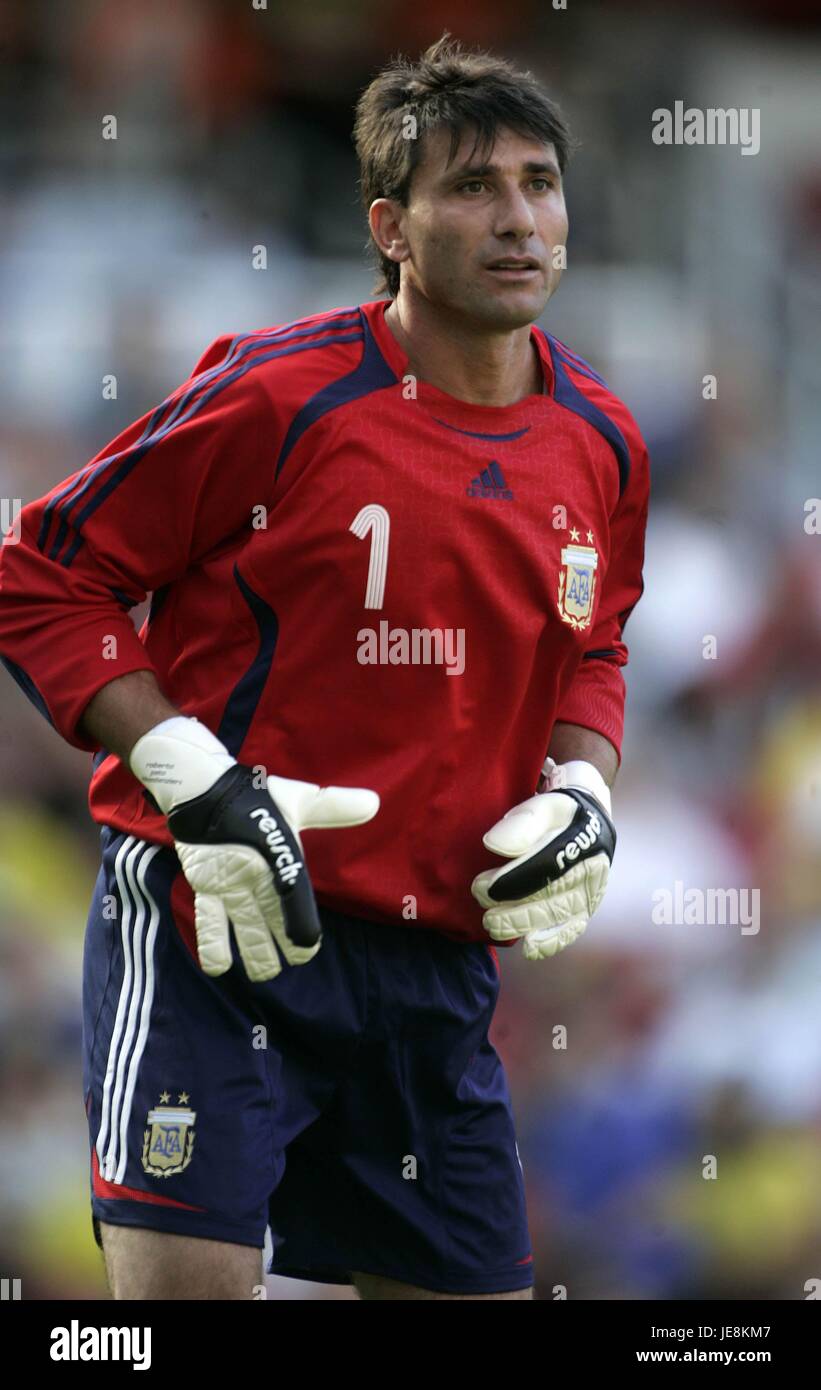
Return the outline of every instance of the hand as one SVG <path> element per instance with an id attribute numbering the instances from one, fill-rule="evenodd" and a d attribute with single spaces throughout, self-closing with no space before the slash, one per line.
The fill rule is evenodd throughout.
<path id="1" fill-rule="evenodd" d="M 523 955 L 530 960 L 553 956 L 579 937 L 603 898 L 617 838 L 612 821 L 609 788 L 595 766 L 578 759 L 558 767 L 548 758 L 540 783 L 545 789 L 513 808 L 483 836 L 483 843 L 492 852 L 512 859 L 512 863 L 478 874 L 470 889 L 484 909 L 483 926 L 496 942 L 523 938 Z"/>
<path id="2" fill-rule="evenodd" d="M 136 742 L 128 762 L 167 819 L 184 873 L 195 894 L 195 924 L 200 964 L 206 975 L 219 976 L 233 965 L 229 925 L 233 924 L 239 951 L 249 979 L 258 982 L 274 978 L 282 969 L 280 953 L 290 965 L 307 963 L 321 947 L 321 927 L 300 837 L 300 830 L 362 824 L 374 817 L 380 805 L 377 793 L 366 789 L 330 787 L 269 775 L 264 789 L 255 788 L 253 769 L 237 762 L 201 722 L 181 716 L 159 724 Z"/>

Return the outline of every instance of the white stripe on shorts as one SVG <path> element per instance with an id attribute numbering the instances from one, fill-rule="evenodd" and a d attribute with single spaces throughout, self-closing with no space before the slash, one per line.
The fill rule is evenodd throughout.
<path id="1" fill-rule="evenodd" d="M 117 852 L 115 870 L 121 908 L 121 937 L 124 965 L 123 976 L 108 1056 L 104 1082 L 101 1124 L 96 1143 L 101 1176 L 108 1181 L 122 1184 L 127 1164 L 127 1134 L 139 1066 L 147 1042 L 155 979 L 153 952 L 159 921 L 159 907 L 144 883 L 147 867 L 162 847 L 127 835 Z M 145 932 L 147 909 L 151 916 Z"/>

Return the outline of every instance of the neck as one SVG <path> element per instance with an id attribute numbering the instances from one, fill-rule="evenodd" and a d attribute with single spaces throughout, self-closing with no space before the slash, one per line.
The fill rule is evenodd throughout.
<path id="1" fill-rule="evenodd" d="M 408 359 L 409 370 L 413 375 L 457 399 L 473 404 L 492 406 L 511 405 L 528 396 L 542 393 L 544 379 L 540 357 L 529 324 L 513 330 L 469 329 L 453 312 L 403 288 L 385 313 L 385 320 Z"/>

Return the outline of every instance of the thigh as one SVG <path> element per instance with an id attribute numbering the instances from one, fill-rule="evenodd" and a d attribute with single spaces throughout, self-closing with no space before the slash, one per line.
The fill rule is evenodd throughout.
<path id="1" fill-rule="evenodd" d="M 485 1294 L 436 1292 L 383 1277 L 355 1271 L 352 1276 L 357 1293 L 362 1300 L 466 1299 L 471 1300 L 483 1299 L 502 1300 L 533 1300 L 533 1287 L 513 1291 Z"/>
<path id="2" fill-rule="evenodd" d="M 247 1246 L 101 1222 L 100 1228 L 107 1275 L 112 1297 L 116 1300 L 234 1300 L 262 1298 L 264 1287 L 261 1251 Z"/>

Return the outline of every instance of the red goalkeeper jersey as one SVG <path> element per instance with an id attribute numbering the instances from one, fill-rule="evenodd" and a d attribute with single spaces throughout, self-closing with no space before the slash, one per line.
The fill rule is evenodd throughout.
<path id="1" fill-rule="evenodd" d="M 77 732 L 84 709 L 100 687 L 130 671 L 152 670 L 171 703 L 205 723 L 240 761 L 288 778 L 375 788 L 382 800 L 377 818 L 362 827 L 305 832 L 305 851 L 318 902 L 355 916 L 441 931 L 460 940 L 484 940 L 481 909 L 469 893 L 474 874 L 502 863 L 484 849 L 481 837 L 510 807 L 532 794 L 557 719 L 598 731 L 621 752 L 624 709 L 625 622 L 640 596 L 649 482 L 647 449 L 631 413 L 587 364 L 536 325 L 530 330 L 543 366 L 544 391 L 502 408 L 464 403 L 409 375 L 408 360 L 386 323 L 384 299 L 213 342 L 189 379 L 160 405 L 124 430 L 86 466 L 25 507 L 0 552 L 0 656 L 13 677 L 64 739 L 94 756 L 88 803 L 95 820 L 155 842 L 174 842 L 127 765 Z M 150 595 L 150 612 L 138 634 L 127 612 Z"/>

